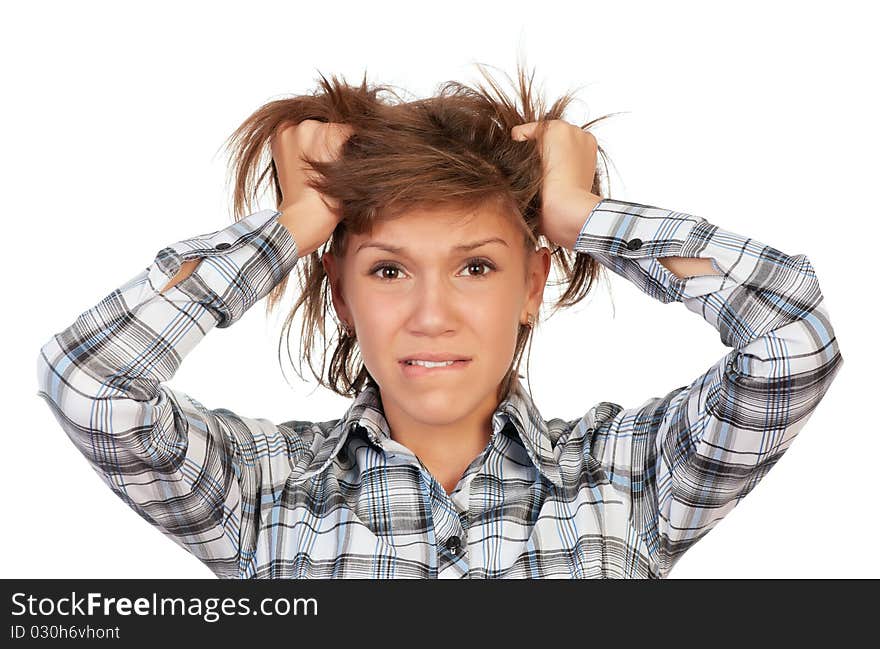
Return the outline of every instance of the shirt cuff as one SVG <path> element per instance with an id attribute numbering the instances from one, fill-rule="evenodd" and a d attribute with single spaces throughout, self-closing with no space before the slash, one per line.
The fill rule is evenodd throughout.
<path id="1" fill-rule="evenodd" d="M 269 293 L 295 266 L 298 258 L 298 249 L 291 232 L 278 221 L 279 210 L 265 209 L 254 213 L 222 229 L 181 240 L 160 250 L 150 268 L 150 281 L 155 291 L 159 291 L 177 274 L 183 262 L 198 258 L 203 259 L 191 274 L 168 291 L 180 290 L 189 298 L 207 308 L 217 320 L 217 328 L 230 327 L 254 304 Z"/>
<path id="2" fill-rule="evenodd" d="M 592 209 L 577 238 L 575 245 L 575 251 L 588 254 L 595 252 L 635 259 L 650 257 L 681 256 L 693 256 L 686 247 L 693 229 L 706 219 L 684 213 L 616 199 L 604 198 Z"/>
<path id="3" fill-rule="evenodd" d="M 753 270 L 751 263 L 744 263 L 744 257 L 750 261 L 758 259 L 767 246 L 753 239 L 722 229 L 699 216 L 654 206 L 605 197 L 592 209 L 580 231 L 574 246 L 575 251 L 589 255 L 608 268 L 632 282 L 644 292 L 663 302 L 680 301 L 739 285 L 746 281 Z M 717 274 L 679 278 L 657 260 L 661 257 L 710 258 Z"/>

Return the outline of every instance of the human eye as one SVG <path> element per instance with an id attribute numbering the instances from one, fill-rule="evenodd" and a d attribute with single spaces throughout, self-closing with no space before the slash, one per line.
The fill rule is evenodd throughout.
<path id="1" fill-rule="evenodd" d="M 398 264 L 390 262 L 380 262 L 370 269 L 369 274 L 382 282 L 391 282 L 401 277 L 399 276 L 389 276 L 389 273 L 402 273 L 403 269 Z M 464 268 L 469 270 L 482 268 L 487 269 L 482 272 L 470 273 L 470 277 L 479 278 L 486 277 L 491 271 L 495 271 L 497 267 L 491 260 L 480 257 L 468 260 Z"/>
<path id="2" fill-rule="evenodd" d="M 492 263 L 489 259 L 483 258 L 473 258 L 468 260 L 465 267 L 467 269 L 484 267 L 492 271 L 496 271 L 496 265 Z M 481 278 L 486 276 L 491 273 L 483 272 L 471 276 Z"/>
<path id="3" fill-rule="evenodd" d="M 396 272 L 402 272 L 402 268 L 396 264 L 385 262 L 381 262 L 372 267 L 369 274 L 374 277 L 377 272 L 386 270 L 387 269 Z M 398 278 L 396 277 L 377 276 L 376 278 L 384 282 L 389 282 Z"/>

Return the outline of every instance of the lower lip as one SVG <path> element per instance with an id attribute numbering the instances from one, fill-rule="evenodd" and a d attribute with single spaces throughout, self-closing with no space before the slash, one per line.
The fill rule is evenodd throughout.
<path id="1" fill-rule="evenodd" d="M 427 367 L 419 365 L 410 365 L 404 362 L 399 363 L 403 370 L 404 375 L 409 378 L 415 378 L 427 376 L 439 375 L 453 373 L 461 370 L 470 364 L 470 360 L 456 361 L 450 365 L 434 367 Z"/>

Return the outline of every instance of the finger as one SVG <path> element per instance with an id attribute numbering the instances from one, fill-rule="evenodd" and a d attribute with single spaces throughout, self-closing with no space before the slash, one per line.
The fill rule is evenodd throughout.
<path id="1" fill-rule="evenodd" d="M 350 137 L 353 133 L 354 129 L 353 126 L 346 124 L 336 124 L 333 136 L 335 146 L 342 146 Z"/>
<path id="2" fill-rule="evenodd" d="M 328 123 L 323 127 L 326 129 L 322 141 L 322 155 L 326 158 L 335 158 L 350 135 L 352 130 L 350 125 L 334 123 Z"/>
<path id="3" fill-rule="evenodd" d="M 518 125 L 512 128 L 511 133 L 512 139 L 520 141 L 527 140 L 533 136 L 538 124 L 537 122 L 529 122 L 529 123 Z"/>

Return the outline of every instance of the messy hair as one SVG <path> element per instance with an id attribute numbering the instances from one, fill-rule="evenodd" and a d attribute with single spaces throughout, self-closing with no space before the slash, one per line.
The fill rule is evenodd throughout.
<path id="1" fill-rule="evenodd" d="M 230 176 L 234 179 L 233 210 L 236 221 L 251 213 L 266 182 L 271 182 L 278 206 L 283 198 L 270 147 L 271 140 L 280 127 L 308 119 L 352 125 L 352 131 L 336 159 L 327 162 L 302 157 L 315 173 L 309 186 L 337 202 L 340 220 L 330 239 L 296 266 L 301 293 L 282 325 L 282 339 L 288 339 L 291 325 L 298 310 L 304 308 L 300 341 L 300 361 L 305 358 L 318 383 L 341 395 L 353 397 L 375 381 L 360 358 L 356 334 L 348 335 L 335 315 L 329 281 L 320 258 L 326 250 L 339 257 L 345 253 L 348 233 L 370 233 L 374 224 L 418 208 L 468 210 L 489 204 L 499 205 L 521 228 L 525 243 L 538 247 L 544 242 L 552 251 L 551 259 L 565 288 L 553 311 L 576 304 L 588 294 L 603 268 L 592 257 L 558 247 L 539 233 L 543 168 L 537 140 L 514 141 L 509 132 L 514 126 L 530 122 L 562 119 L 575 94 L 566 93 L 547 108 L 544 96 L 533 91 L 534 70 L 529 77 L 519 62 L 516 76 L 514 97 L 509 97 L 479 62 L 477 66 L 490 87 L 477 83 L 475 88 L 453 80 L 442 83 L 433 97 L 404 99 L 392 86 L 367 83 L 366 70 L 360 86 L 354 86 L 332 74 L 330 80 L 320 73 L 319 88 L 309 94 L 269 101 L 254 112 L 227 138 L 226 147 L 230 154 Z M 520 323 L 513 360 L 499 387 L 499 398 L 507 393 L 519 371 L 521 358 L 533 329 Z M 606 153 L 599 145 L 600 162 L 589 191 L 603 197 L 602 179 L 608 180 Z M 268 294 L 266 314 L 272 313 L 286 291 L 287 275 Z M 336 323 L 335 340 L 328 339 L 326 329 L 328 312 Z M 579 126 L 582 130 L 611 115 L 606 115 Z M 320 370 L 313 363 L 315 350 L 320 352 Z"/>

